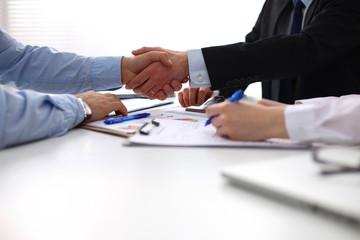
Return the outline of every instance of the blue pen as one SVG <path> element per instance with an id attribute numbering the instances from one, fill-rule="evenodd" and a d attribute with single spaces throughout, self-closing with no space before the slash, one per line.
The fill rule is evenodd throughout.
<path id="1" fill-rule="evenodd" d="M 242 99 L 243 95 L 243 90 L 239 90 L 237 91 L 233 94 L 229 100 L 229 102 L 236 102 Z M 212 116 L 206 121 L 205 126 L 207 126 L 211 123 L 212 119 L 218 116 L 219 115 L 215 115 L 213 116 Z"/>
<path id="2" fill-rule="evenodd" d="M 122 122 L 136 119 L 145 118 L 149 116 L 151 114 L 149 113 L 141 113 L 139 114 L 128 116 L 116 118 L 110 118 L 104 121 L 104 123 L 109 125 L 111 124 L 122 123 Z"/>

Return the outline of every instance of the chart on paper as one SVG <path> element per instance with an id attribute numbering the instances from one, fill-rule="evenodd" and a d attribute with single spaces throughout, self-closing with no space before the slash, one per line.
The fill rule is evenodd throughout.
<path id="1" fill-rule="evenodd" d="M 308 143 L 293 141 L 285 139 L 269 139 L 265 141 L 238 141 L 229 139 L 221 136 L 216 133 L 216 129 L 211 125 L 204 127 L 204 119 L 202 123 L 187 121 L 178 121 L 171 119 L 166 119 L 156 119 L 160 126 L 154 128 L 149 135 L 136 134 L 130 138 L 127 144 L 131 144 L 167 146 L 206 146 L 239 147 L 268 148 L 305 148 L 310 147 Z"/>

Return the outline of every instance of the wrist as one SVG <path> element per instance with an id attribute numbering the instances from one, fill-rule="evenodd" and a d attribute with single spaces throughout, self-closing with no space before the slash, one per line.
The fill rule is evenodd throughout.
<path id="1" fill-rule="evenodd" d="M 81 105 L 84 113 L 84 121 L 91 119 L 92 115 L 92 111 L 88 103 L 81 98 L 79 96 L 77 99 Z"/>
<path id="2" fill-rule="evenodd" d="M 188 55 L 186 51 L 182 51 L 184 52 L 181 52 L 181 63 L 185 72 L 185 76 L 189 76 L 190 74 L 189 68 Z"/>
<path id="3" fill-rule="evenodd" d="M 270 126 L 268 128 L 270 132 L 269 133 L 269 137 L 284 138 L 289 138 L 286 128 L 285 122 L 285 118 L 284 114 L 286 106 L 282 106 L 280 107 L 276 107 L 268 109 L 270 110 L 272 115 L 271 119 L 270 123 L 271 122 Z"/>
<path id="4" fill-rule="evenodd" d="M 128 63 L 128 59 L 129 61 L 128 57 L 123 56 L 121 62 L 121 67 L 120 65 L 121 73 L 121 81 L 122 85 L 126 85 L 127 84 L 129 80 L 127 76 L 128 75 L 128 71 L 130 70 L 127 69 Z"/>

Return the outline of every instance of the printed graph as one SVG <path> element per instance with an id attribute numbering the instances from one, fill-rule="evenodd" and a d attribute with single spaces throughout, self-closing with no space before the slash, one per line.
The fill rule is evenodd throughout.
<path id="1" fill-rule="evenodd" d="M 179 118 L 177 119 L 173 119 L 176 120 L 182 121 L 193 122 L 198 122 L 198 120 L 197 119 L 187 118 Z"/>

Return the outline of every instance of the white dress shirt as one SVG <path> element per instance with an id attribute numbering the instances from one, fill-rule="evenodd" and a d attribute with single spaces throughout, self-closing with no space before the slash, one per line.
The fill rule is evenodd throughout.
<path id="1" fill-rule="evenodd" d="M 290 139 L 296 140 L 315 141 L 333 142 L 354 143 L 360 143 L 360 95 L 347 95 L 340 97 L 334 97 L 316 98 L 296 101 L 297 104 L 288 106 L 285 110 L 285 123 Z"/>

